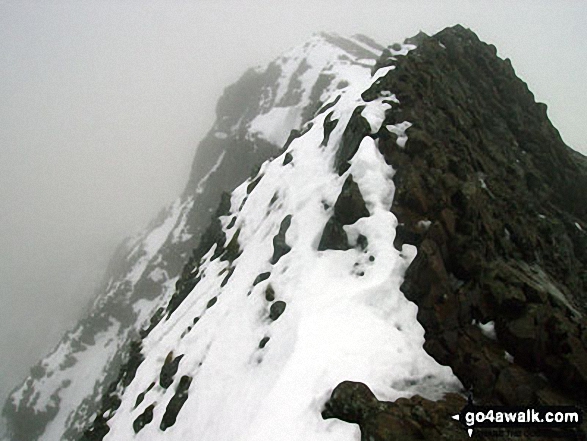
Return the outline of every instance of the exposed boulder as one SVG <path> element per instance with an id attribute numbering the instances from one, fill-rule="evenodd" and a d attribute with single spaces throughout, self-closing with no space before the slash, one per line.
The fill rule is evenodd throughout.
<path id="1" fill-rule="evenodd" d="M 434 402 L 416 395 L 410 398 L 400 398 L 395 403 L 378 401 L 376 397 L 364 383 L 345 381 L 335 388 L 322 413 L 323 418 L 337 418 L 347 422 L 358 424 L 361 429 L 361 440 L 372 441 L 442 439 L 451 440 L 463 440 L 470 439 L 459 423 L 452 419 L 452 415 L 458 414 L 467 402 L 464 398 L 456 394 L 448 394 L 441 400 Z"/>
<path id="2" fill-rule="evenodd" d="M 286 303 L 284 301 L 278 300 L 271 304 L 270 310 L 269 313 L 269 318 L 273 321 L 277 320 L 283 313 L 284 312 L 286 307 Z"/>

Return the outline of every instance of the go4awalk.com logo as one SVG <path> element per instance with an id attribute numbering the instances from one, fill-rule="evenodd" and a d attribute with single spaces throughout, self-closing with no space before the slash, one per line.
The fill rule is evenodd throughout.
<path id="1" fill-rule="evenodd" d="M 536 430 L 565 429 L 570 430 L 579 428 L 583 421 L 582 409 L 572 406 L 538 406 L 534 407 L 512 406 L 482 406 L 474 405 L 469 397 L 469 403 L 458 414 L 451 417 L 460 422 L 468 432 L 470 438 L 473 434 L 475 429 L 497 429 L 508 430 L 531 429 Z"/>

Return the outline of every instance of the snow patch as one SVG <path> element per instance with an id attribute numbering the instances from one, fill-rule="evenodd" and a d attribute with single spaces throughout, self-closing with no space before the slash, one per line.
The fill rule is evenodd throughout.
<path id="1" fill-rule="evenodd" d="M 424 230 L 428 230 L 430 227 L 432 223 L 431 221 L 426 219 L 427 220 L 422 220 L 418 221 L 417 226 L 422 229 Z"/>
<path id="2" fill-rule="evenodd" d="M 253 138 L 258 136 L 278 147 L 284 146 L 292 129 L 300 126 L 302 109 L 296 105 L 289 107 L 273 107 L 266 113 L 260 115 L 250 122 L 249 132 Z"/>
<path id="3" fill-rule="evenodd" d="M 388 131 L 397 135 L 396 143 L 400 148 L 404 148 L 408 138 L 405 132 L 413 124 L 407 121 L 403 122 L 398 124 L 390 125 L 385 125 Z"/>
<path id="4" fill-rule="evenodd" d="M 389 109 L 391 109 L 391 105 L 387 103 L 382 103 L 379 105 L 373 105 L 373 103 L 369 103 L 370 105 L 366 106 L 363 110 L 361 114 L 368 122 L 370 126 L 372 134 L 377 133 L 379 130 L 385 118 L 385 112 Z"/>
<path id="5" fill-rule="evenodd" d="M 490 321 L 484 324 L 479 322 L 474 321 L 473 324 L 476 324 L 481 331 L 484 336 L 493 340 L 497 340 L 497 338 L 495 330 L 495 325 L 494 321 Z"/>

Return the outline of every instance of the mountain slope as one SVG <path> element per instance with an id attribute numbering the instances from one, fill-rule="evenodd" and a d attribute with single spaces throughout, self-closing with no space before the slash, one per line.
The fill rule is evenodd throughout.
<path id="1" fill-rule="evenodd" d="M 181 197 L 159 215 L 145 232 L 122 246 L 111 263 L 108 276 L 88 314 L 75 329 L 66 334 L 52 354 L 40 361 L 22 385 L 14 391 L 3 409 L 14 439 L 33 440 L 77 439 L 100 406 L 100 399 L 128 357 L 125 348 L 129 341 L 140 339 L 140 330 L 154 324 L 175 290 L 175 285 L 186 262 L 197 245 L 220 201 L 222 193 L 231 191 L 250 175 L 252 169 L 271 155 L 277 155 L 292 130 L 299 130 L 305 121 L 337 87 L 362 73 L 367 76 L 379 50 L 360 41 L 325 34 L 315 36 L 302 47 L 292 49 L 265 68 L 251 69 L 235 84 L 227 88 L 217 106 L 217 119 L 210 132 L 198 147 L 189 181 Z"/>

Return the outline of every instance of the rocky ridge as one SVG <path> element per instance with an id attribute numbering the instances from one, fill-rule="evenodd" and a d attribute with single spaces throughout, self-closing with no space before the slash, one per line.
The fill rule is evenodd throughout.
<path id="1" fill-rule="evenodd" d="M 506 405 L 576 405 L 585 410 L 587 402 L 587 326 L 585 321 L 587 286 L 587 192 L 587 169 L 584 157 L 568 148 L 548 119 L 545 104 L 537 103 L 524 82 L 517 78 L 509 60 L 498 59 L 495 47 L 481 42 L 474 33 L 457 25 L 432 36 L 418 35 L 418 49 L 397 61 L 395 70 L 364 94 L 365 100 L 377 98 L 384 90 L 393 90 L 400 103 L 388 115 L 379 135 L 379 149 L 398 172 L 394 177 L 396 192 L 392 209 L 399 221 L 395 245 L 414 244 L 419 254 L 407 270 L 402 290 L 406 297 L 418 305 L 418 320 L 426 330 L 425 350 L 440 363 L 451 367 L 477 404 Z M 439 411 L 445 417 L 459 412 L 466 402 L 457 396 L 444 403 L 409 402 L 385 404 L 385 410 L 365 415 L 364 409 L 353 412 L 327 411 L 327 417 L 337 416 L 361 425 L 364 440 L 437 438 L 466 439 L 465 435 L 433 422 Z M 413 120 L 405 146 L 398 149 L 399 139 L 389 125 Z M 340 395 L 361 394 L 371 400 L 360 384 L 340 384 Z M 536 434 L 531 439 L 548 439 L 556 433 Z M 569 435 L 584 440 L 586 428 Z M 333 410 L 341 406 L 340 399 L 333 394 Z M 386 65 L 385 54 L 378 63 Z"/>

